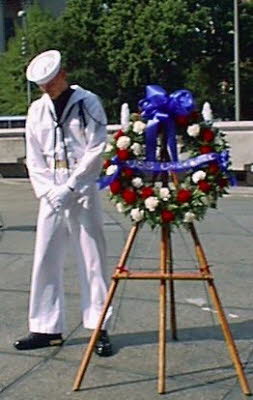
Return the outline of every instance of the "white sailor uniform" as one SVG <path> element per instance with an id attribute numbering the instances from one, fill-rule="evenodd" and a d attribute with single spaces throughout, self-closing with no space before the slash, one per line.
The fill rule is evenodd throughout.
<path id="1" fill-rule="evenodd" d="M 40 200 L 31 288 L 29 315 L 29 328 L 31 332 L 48 333 L 61 333 L 64 329 L 64 307 L 63 268 L 67 241 L 71 242 L 76 255 L 80 278 L 81 294 L 81 309 L 84 328 L 92 329 L 96 327 L 107 292 L 106 277 L 106 253 L 102 214 L 99 196 L 95 182 L 100 173 L 102 162 L 102 155 L 106 141 L 106 117 L 102 106 L 96 95 L 75 85 L 71 86 L 74 90 L 64 110 L 58 125 L 52 100 L 46 93 L 38 100 L 32 103 L 28 113 L 26 129 L 27 163 L 30 178 L 36 195 Z M 65 184 L 74 189 L 68 202 L 57 213 L 49 202 L 47 194 L 52 186 Z M 80 106 L 82 102 L 85 121 L 80 115 Z M 111 314 L 110 309 L 105 320 L 104 329 Z"/>

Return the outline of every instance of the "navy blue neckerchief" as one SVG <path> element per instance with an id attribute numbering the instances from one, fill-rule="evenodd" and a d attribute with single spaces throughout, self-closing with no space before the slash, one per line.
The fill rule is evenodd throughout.
<path id="1" fill-rule="evenodd" d="M 82 123 L 83 131 L 87 125 L 83 109 L 83 98 L 76 103 L 73 104 L 68 111 L 64 119 L 61 122 L 61 117 L 60 120 L 53 114 L 52 110 L 49 110 L 52 118 L 55 123 L 54 130 L 54 172 L 55 174 L 56 166 L 56 147 L 57 141 L 56 136 L 57 128 L 59 128 L 61 133 L 62 139 L 64 146 L 64 152 L 67 170 L 68 170 L 68 177 L 69 175 L 69 162 L 67 152 L 67 146 L 65 140 L 65 135 L 64 126 L 76 104 L 78 104 L 79 109 L 79 113 L 78 114 Z"/>

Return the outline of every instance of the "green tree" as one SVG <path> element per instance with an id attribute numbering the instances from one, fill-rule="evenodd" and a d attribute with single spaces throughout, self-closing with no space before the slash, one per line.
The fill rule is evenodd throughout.
<path id="1" fill-rule="evenodd" d="M 241 102 L 242 118 L 246 119 L 251 120 L 253 119 L 253 60 L 252 56 L 253 52 L 253 0 L 248 0 L 250 1 L 243 2 L 240 7 L 240 32 L 239 36 L 240 42 L 240 76 Z"/>
<path id="2" fill-rule="evenodd" d="M 0 114 L 7 115 L 24 114 L 26 111 L 27 100 L 26 99 L 26 85 L 24 75 L 25 61 L 21 53 L 21 42 L 22 34 L 20 30 L 17 33 L 16 37 L 10 40 L 8 50 L 0 56 L 0 66 L 1 64 L 0 73 Z"/>
<path id="3" fill-rule="evenodd" d="M 31 59 L 39 53 L 55 47 L 55 43 L 57 43 L 57 39 L 59 32 L 58 18 L 52 16 L 50 12 L 44 10 L 40 7 L 38 3 L 34 3 L 36 4 L 30 6 L 27 11 L 27 29 L 28 43 L 27 60 Z"/>
<path id="4" fill-rule="evenodd" d="M 111 120 L 118 118 L 114 113 L 116 102 L 118 96 L 116 84 L 117 80 L 114 74 L 109 71 L 105 52 L 100 40 L 100 28 L 107 16 L 108 8 L 107 4 L 101 0 L 69 0 L 65 11 L 58 21 L 59 30 L 58 43 L 57 41 L 58 48 L 62 53 L 66 68 L 69 74 L 69 78 L 70 82 L 79 84 L 87 89 L 95 92 L 102 98 Z"/>
<path id="5" fill-rule="evenodd" d="M 197 1 L 189 0 L 188 4 L 192 14 L 196 16 L 196 28 L 204 40 L 204 46 L 198 59 L 194 60 L 196 64 L 192 65 L 187 74 L 186 81 L 193 90 L 198 94 L 203 101 L 207 100 L 211 102 L 215 112 L 216 116 L 221 117 L 234 118 L 234 28 L 233 2 L 229 0 L 224 0 L 221 2 L 205 0 L 201 0 Z M 252 57 L 253 14 L 252 12 L 253 2 L 239 1 L 240 50 L 241 102 L 241 116 L 243 120 L 249 118 L 250 110 L 252 119 Z M 198 18 L 198 14 L 202 12 L 205 8 L 207 18 Z M 200 81 L 200 85 L 196 84 Z"/>
<path id="6" fill-rule="evenodd" d="M 29 7 L 27 11 L 27 29 L 16 24 L 15 29 L 15 37 L 9 39 L 7 51 L 0 55 L 0 114 L 14 115 L 17 114 L 26 114 L 27 108 L 27 87 L 25 75 L 25 71 L 29 60 L 42 51 L 51 48 L 57 31 L 57 24 L 54 23 L 54 19 L 50 14 L 46 13 L 36 4 Z M 38 97 L 38 90 L 34 85 L 32 92 L 33 98 Z M 21 52 L 23 38 L 26 38 L 25 52 Z"/>
<path id="7" fill-rule="evenodd" d="M 101 39 L 108 62 L 108 68 L 117 78 L 119 87 L 121 88 L 120 99 L 136 104 L 137 100 L 143 92 L 145 85 L 151 83 L 158 83 L 171 91 L 184 83 L 184 68 L 188 67 L 190 46 L 197 40 L 190 14 L 186 6 L 187 2 L 183 0 L 156 0 L 144 1 L 130 0 L 124 3 L 119 0 L 115 0 L 101 29 Z M 197 46 L 192 46 L 192 57 L 196 57 Z"/>
<path id="8" fill-rule="evenodd" d="M 158 83 L 170 92 L 176 89 L 185 87 L 193 91 L 201 108 L 204 101 L 210 101 L 217 117 L 226 116 L 234 118 L 234 103 L 233 5 L 230 0 L 197 0 L 129 0 L 125 2 L 118 0 L 68 0 L 64 13 L 56 19 L 43 11 L 36 5 L 29 7 L 27 18 L 28 53 L 25 59 L 20 56 L 22 30 L 17 27 L 17 36 L 9 42 L 8 51 L 0 57 L 0 61 L 3 66 L 0 71 L 0 113 L 20 113 L 25 111 L 25 80 L 24 71 L 28 61 L 39 52 L 52 48 L 58 48 L 61 52 L 72 83 L 77 83 L 99 94 L 104 101 L 110 122 L 119 122 L 120 105 L 124 102 L 128 102 L 132 110 L 136 109 L 137 102 L 144 94 L 144 89 L 147 84 Z M 252 118 L 252 83 L 253 1 L 241 0 L 239 14 L 240 18 L 241 82 L 242 118 Z M 37 91 L 33 88 L 33 95 L 37 96 Z"/>

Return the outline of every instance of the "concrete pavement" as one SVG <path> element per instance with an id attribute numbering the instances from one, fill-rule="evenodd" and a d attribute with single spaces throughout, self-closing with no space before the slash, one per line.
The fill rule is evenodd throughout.
<path id="1" fill-rule="evenodd" d="M 114 356 L 106 359 L 101 359 L 93 355 L 79 392 L 71 392 L 72 385 L 90 334 L 80 326 L 79 290 L 74 258 L 70 251 L 67 256 L 65 271 L 66 314 L 68 326 L 65 335 L 66 341 L 63 347 L 19 352 L 12 347 L 12 342 L 27 333 L 27 309 L 38 203 L 34 196 L 29 182 L 25 179 L 1 179 L 0 184 L 0 213 L 4 222 L 4 231 L 0 231 L 0 270 L 1 274 L 0 293 L 0 398 L 6 400 L 43 400 L 47 399 L 66 400 L 99 400 L 143 400 L 163 399 L 180 400 L 238 400 L 245 399 L 240 387 L 216 318 L 216 313 L 207 295 L 206 287 L 202 282 L 176 281 L 176 294 L 178 341 L 171 341 L 169 323 L 167 338 L 166 391 L 164 395 L 157 394 L 157 359 L 159 282 L 150 281 L 120 281 L 114 300 L 114 313 L 110 329 L 110 334 L 115 350 Z M 205 221 L 196 225 L 210 265 L 215 277 L 215 282 L 252 390 L 253 386 L 253 295 L 252 291 L 253 273 L 252 269 L 253 249 L 252 243 L 253 231 L 253 188 L 237 187 L 230 190 L 230 195 L 218 202 L 219 210 L 210 210 Z M 109 277 L 113 271 L 130 227 L 130 222 L 115 211 L 104 195 L 105 226 L 108 248 Z M 138 235 L 128 265 L 143 270 L 159 267 L 159 231 L 153 232 L 145 225 Z M 179 230 L 172 235 L 175 269 L 195 269 L 196 262 L 189 233 Z"/>

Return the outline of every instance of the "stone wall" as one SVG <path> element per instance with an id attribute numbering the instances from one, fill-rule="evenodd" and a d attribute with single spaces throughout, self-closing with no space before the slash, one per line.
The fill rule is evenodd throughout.
<path id="1" fill-rule="evenodd" d="M 235 171 L 245 171 L 245 165 L 253 163 L 253 121 L 243 121 L 237 122 L 223 121 L 221 122 L 216 122 L 214 125 L 223 131 L 226 135 L 227 140 L 230 146 L 230 150 L 232 163 L 232 169 Z M 0 173 L 3 176 L 19 176 L 26 173 L 24 166 L 25 151 L 24 130 L 23 128 L 18 128 L 14 129 L 0 129 Z M 112 132 L 120 128 L 120 125 L 108 125 L 108 132 Z"/>
<path id="2" fill-rule="evenodd" d="M 241 171 L 245 170 L 245 164 L 253 163 L 253 121 L 241 121 L 237 122 L 223 121 L 213 124 L 217 127 L 223 131 L 226 135 L 227 140 L 230 146 L 230 152 L 232 163 L 232 169 L 236 171 Z"/>

